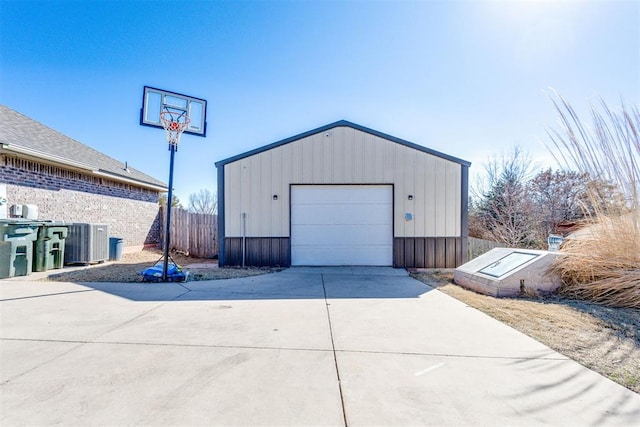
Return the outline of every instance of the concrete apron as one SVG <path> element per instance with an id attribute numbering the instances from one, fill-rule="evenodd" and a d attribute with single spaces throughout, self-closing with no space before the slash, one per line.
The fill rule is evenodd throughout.
<path id="1" fill-rule="evenodd" d="M 403 269 L 346 268 L 291 268 L 280 273 L 239 279 L 179 284 L 88 284 L 0 281 L 0 424 L 284 425 L 631 425 L 640 419 L 640 396 L 610 381 L 478 311 L 408 277 Z"/>

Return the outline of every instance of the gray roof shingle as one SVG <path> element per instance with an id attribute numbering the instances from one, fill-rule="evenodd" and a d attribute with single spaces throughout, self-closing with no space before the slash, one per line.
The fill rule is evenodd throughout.
<path id="1" fill-rule="evenodd" d="M 21 114 L 10 108 L 0 104 L 0 145 L 8 146 L 9 151 L 13 148 L 27 152 L 32 156 L 59 162 L 75 164 L 81 168 L 90 169 L 104 174 L 113 175 L 115 179 L 122 178 L 158 187 L 167 188 L 165 183 L 129 166 L 126 170 L 123 163 Z"/>

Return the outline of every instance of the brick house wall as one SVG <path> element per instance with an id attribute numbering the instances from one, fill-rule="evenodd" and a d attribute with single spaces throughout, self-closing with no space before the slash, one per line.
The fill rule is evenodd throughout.
<path id="1" fill-rule="evenodd" d="M 72 222 L 99 223 L 108 224 L 110 237 L 123 237 L 126 250 L 131 251 L 144 245 L 157 244 L 160 240 L 160 220 L 158 202 L 158 191 L 58 167 L 0 154 L 0 183 L 6 183 L 8 205 L 32 204 L 38 206 L 38 219 Z"/>

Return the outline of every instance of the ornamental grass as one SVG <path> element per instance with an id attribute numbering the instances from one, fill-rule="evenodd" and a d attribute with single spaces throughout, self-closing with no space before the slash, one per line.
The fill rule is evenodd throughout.
<path id="1" fill-rule="evenodd" d="M 568 297 L 616 307 L 640 308 L 640 216 L 636 213 L 605 219 L 598 217 L 596 222 L 584 228 L 566 240 L 562 245 L 561 254 L 553 268 L 560 276 L 563 282 L 560 293 Z"/>
<path id="2" fill-rule="evenodd" d="M 588 126 L 580 120 L 575 111 L 565 99 L 557 95 L 557 99 L 551 98 L 560 116 L 561 131 L 551 130 L 548 133 L 555 148 L 552 152 L 558 161 L 566 167 L 587 174 L 595 181 L 609 182 L 617 188 L 618 194 L 602 194 L 601 187 L 593 186 L 588 195 L 595 210 L 589 212 L 583 228 L 566 239 L 553 269 L 562 277 L 563 284 L 559 290 L 565 296 L 616 307 L 640 308 L 640 115 L 637 108 L 630 108 L 623 104 L 618 111 L 613 111 L 602 101 L 599 108 L 591 107 L 592 123 Z"/>

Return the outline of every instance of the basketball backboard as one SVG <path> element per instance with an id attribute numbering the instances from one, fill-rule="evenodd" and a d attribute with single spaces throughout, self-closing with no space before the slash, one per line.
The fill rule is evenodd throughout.
<path id="1" fill-rule="evenodd" d="M 145 86 L 143 94 L 143 103 L 141 111 L 140 122 L 141 125 L 163 128 L 161 120 L 161 114 L 165 112 L 184 114 L 189 118 L 189 124 L 183 132 L 204 137 L 206 136 L 206 100 L 155 88 Z"/>

